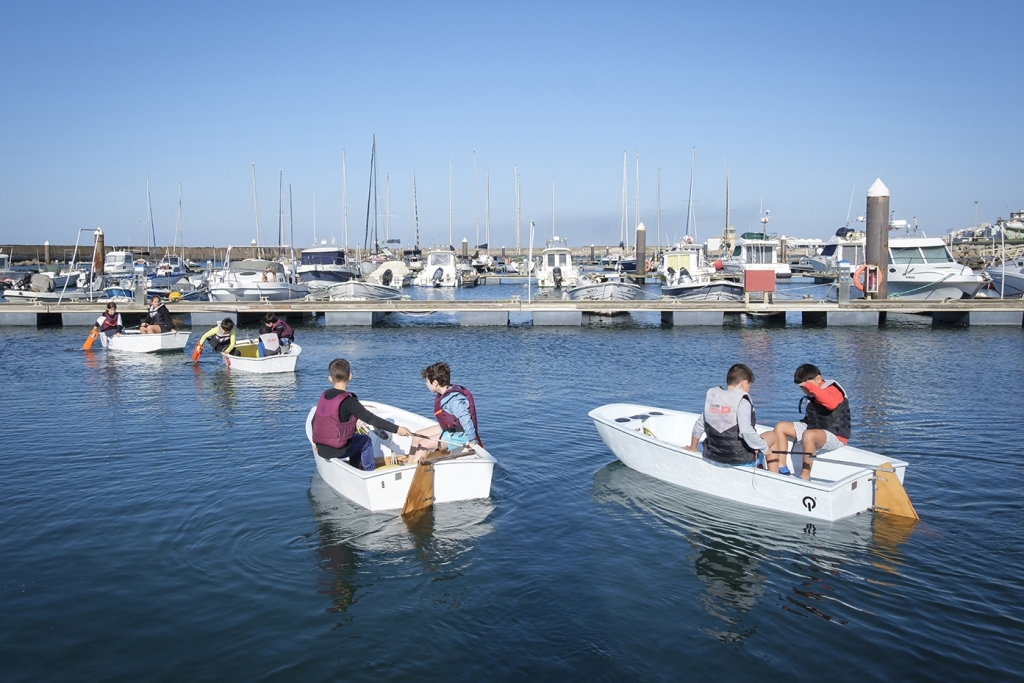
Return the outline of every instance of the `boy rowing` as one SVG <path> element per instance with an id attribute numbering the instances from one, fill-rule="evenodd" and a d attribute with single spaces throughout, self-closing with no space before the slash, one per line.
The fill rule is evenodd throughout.
<path id="1" fill-rule="evenodd" d="M 463 386 L 451 384 L 451 375 L 449 366 L 442 361 L 431 365 L 421 372 L 428 390 L 435 395 L 434 412 L 438 424 L 421 431 L 421 434 L 415 435 L 411 446 L 409 463 L 417 462 L 427 453 L 441 447 L 441 444 L 458 447 L 473 443 L 480 443 L 475 405 L 472 394 Z"/>

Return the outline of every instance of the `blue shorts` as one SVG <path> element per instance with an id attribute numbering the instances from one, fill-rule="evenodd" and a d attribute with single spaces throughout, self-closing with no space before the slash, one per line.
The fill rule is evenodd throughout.
<path id="1" fill-rule="evenodd" d="M 740 465 L 740 467 L 748 467 L 765 466 L 765 457 L 763 453 L 759 452 L 756 457 L 754 461 Z"/>
<path id="2" fill-rule="evenodd" d="M 464 432 L 442 432 L 439 438 L 443 440 L 444 444 L 450 447 L 458 447 L 467 445 L 469 441 L 467 434 Z"/>

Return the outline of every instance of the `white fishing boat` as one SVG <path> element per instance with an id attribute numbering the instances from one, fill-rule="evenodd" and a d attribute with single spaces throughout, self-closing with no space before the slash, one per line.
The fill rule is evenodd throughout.
<path id="1" fill-rule="evenodd" d="M 109 337 L 101 334 L 99 338 L 103 346 L 107 349 L 140 353 L 151 353 L 165 351 L 179 351 L 185 348 L 191 332 L 181 331 L 172 331 L 160 334 L 142 334 L 135 330 L 126 330 L 122 334 Z"/>
<path id="2" fill-rule="evenodd" d="M 373 283 L 399 289 L 411 285 L 414 277 L 413 271 L 403 261 L 389 260 L 379 265 L 376 269 L 366 276 L 367 281 Z"/>
<path id="3" fill-rule="evenodd" d="M 991 279 L 994 293 L 989 296 L 1015 298 L 1024 296 L 1024 257 L 1012 261 L 989 267 L 986 272 Z"/>
<path id="4" fill-rule="evenodd" d="M 368 431 L 379 466 L 370 472 L 354 468 L 344 459 L 325 459 L 314 453 L 317 470 L 332 489 L 370 511 L 400 510 L 404 505 L 417 465 L 401 465 L 381 464 L 398 456 L 408 455 L 413 437 L 402 437 L 395 434 L 382 434 L 372 428 Z M 434 463 L 434 503 L 441 503 L 489 497 L 492 473 L 495 460 L 482 446 L 472 446 L 472 454 Z M 381 403 L 368 402 L 363 405 L 376 415 L 406 427 L 415 432 L 428 428 L 436 424 L 434 420 Z M 314 406 L 308 414 L 306 422 L 306 435 L 312 446 L 312 420 L 316 410 Z"/>
<path id="5" fill-rule="evenodd" d="M 540 264 L 536 271 L 536 282 L 538 287 L 545 288 L 576 287 L 580 274 L 579 270 L 573 264 L 571 251 L 565 244 L 565 240 L 557 238 L 548 242 L 549 246 L 541 252 Z"/>
<path id="6" fill-rule="evenodd" d="M 280 301 L 304 298 L 309 292 L 308 286 L 304 283 L 295 284 L 290 281 L 283 264 L 279 262 L 260 259 L 245 259 L 240 261 L 228 262 L 226 267 L 213 272 L 209 280 L 209 291 L 211 300 L 217 302 L 256 301 Z"/>
<path id="7" fill-rule="evenodd" d="M 621 273 L 610 273 L 601 271 L 585 273 L 580 276 L 576 287 L 566 290 L 564 297 L 569 300 L 604 301 L 632 301 L 644 298 L 644 290 L 637 285 L 627 281 L 621 277 Z"/>
<path id="8" fill-rule="evenodd" d="M 664 253 L 658 268 L 659 276 L 663 278 L 665 284 L 661 288 L 662 296 L 693 301 L 738 301 L 743 299 L 744 289 L 742 285 L 716 276 L 722 264 L 709 265 L 706 260 L 703 245 L 685 242 L 677 243 L 670 251 Z"/>
<path id="9" fill-rule="evenodd" d="M 820 254 L 812 254 L 807 257 L 807 262 L 815 273 L 825 273 L 835 275 L 838 271 L 840 261 L 848 261 L 853 269 L 865 263 L 865 233 L 846 227 L 838 229 L 821 250 Z"/>
<path id="10" fill-rule="evenodd" d="M 906 238 L 890 238 L 889 243 L 889 257 L 887 281 L 889 298 L 911 299 L 950 299 L 973 298 L 989 281 L 986 276 L 974 274 L 973 270 L 956 262 L 941 238 L 910 237 Z"/>
<path id="11" fill-rule="evenodd" d="M 240 355 L 236 356 L 225 353 L 221 353 L 225 363 L 231 370 L 263 374 L 294 372 L 298 358 L 303 348 L 295 343 L 283 345 L 281 354 L 262 357 L 258 356 L 258 342 L 254 340 L 244 340 L 235 343 Z"/>
<path id="12" fill-rule="evenodd" d="M 745 269 L 771 267 L 775 272 L 776 278 L 789 278 L 793 275 L 789 264 L 778 260 L 779 241 L 765 233 L 746 232 L 738 239 L 731 255 L 723 261 L 723 267 L 726 272 L 735 275 L 742 275 Z"/>
<path id="13" fill-rule="evenodd" d="M 414 285 L 423 287 L 455 287 L 459 285 L 459 276 L 455 252 L 448 250 L 432 250 L 428 252 L 425 265 L 414 279 Z"/>
<path id="14" fill-rule="evenodd" d="M 630 404 L 610 404 L 593 409 L 589 414 L 603 441 L 619 460 L 632 469 L 673 484 L 750 505 L 820 520 L 833 521 L 872 509 L 877 505 L 875 476 L 896 476 L 902 485 L 907 462 L 848 446 L 829 452 L 815 462 L 810 480 L 751 467 L 724 465 L 704 459 L 701 454 L 686 450 L 697 414 Z M 788 454 L 787 465 L 791 471 L 800 472 L 801 456 Z M 888 462 L 893 473 L 875 469 Z M 767 431 L 766 427 L 758 426 L 759 431 Z"/>
<path id="15" fill-rule="evenodd" d="M 322 287 L 344 282 L 360 277 L 359 267 L 346 263 L 346 253 L 344 249 L 334 246 L 326 246 L 326 239 L 321 245 L 302 250 L 300 256 L 300 263 L 297 269 L 298 277 L 310 287 L 318 286 Z"/>
<path id="16" fill-rule="evenodd" d="M 125 251 L 113 251 L 106 254 L 104 262 L 104 274 L 109 276 L 125 278 L 126 277 L 132 277 L 135 271 L 135 257 L 131 252 Z"/>
<path id="17" fill-rule="evenodd" d="M 331 286 L 328 290 L 329 300 L 334 301 L 365 300 L 394 300 L 401 299 L 403 295 L 400 289 L 390 286 L 355 280 L 349 281 Z"/>

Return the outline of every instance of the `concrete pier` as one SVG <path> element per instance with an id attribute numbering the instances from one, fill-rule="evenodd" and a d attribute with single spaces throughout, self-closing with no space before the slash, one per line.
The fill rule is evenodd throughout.
<path id="1" fill-rule="evenodd" d="M 802 322 L 806 325 L 833 326 L 878 326 L 880 321 L 878 311 L 865 310 L 861 311 L 845 310 L 838 310 L 834 311 L 802 311 Z"/>
<path id="2" fill-rule="evenodd" d="M 533 326 L 578 326 L 582 325 L 583 315 L 583 310 L 534 310 L 533 317 Z"/>
<path id="3" fill-rule="evenodd" d="M 933 322 L 943 324 L 965 325 L 972 326 L 1010 326 L 1021 327 L 1024 322 L 1024 314 L 1020 311 L 984 311 L 950 312 L 937 311 L 932 313 Z"/>
<path id="4" fill-rule="evenodd" d="M 662 323 L 677 326 L 720 326 L 724 324 L 724 311 L 663 311 L 661 314 Z"/>
<path id="5" fill-rule="evenodd" d="M 460 326 L 468 327 L 481 326 L 509 326 L 509 311 L 498 310 L 500 311 L 461 311 L 459 314 L 459 322 Z"/>
<path id="6" fill-rule="evenodd" d="M 325 324 L 329 326 L 371 326 L 383 322 L 385 318 L 385 313 L 378 311 L 325 311 Z"/>

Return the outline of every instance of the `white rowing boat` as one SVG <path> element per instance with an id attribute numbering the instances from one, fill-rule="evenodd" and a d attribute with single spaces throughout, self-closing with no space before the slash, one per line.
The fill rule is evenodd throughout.
<path id="1" fill-rule="evenodd" d="M 262 374 L 294 372 L 298 357 L 303 349 L 297 344 L 293 343 L 282 346 L 282 353 L 275 355 L 262 357 L 258 357 L 258 342 L 254 340 L 243 340 L 235 344 L 241 355 L 235 356 L 222 352 L 221 354 L 227 367 L 233 370 Z"/>
<path id="2" fill-rule="evenodd" d="M 151 353 L 165 351 L 179 351 L 185 348 L 191 332 L 183 331 L 174 331 L 158 334 L 143 334 L 134 330 L 126 330 L 121 335 L 108 336 L 102 333 L 99 337 L 103 346 L 108 349 L 141 353 Z"/>
<path id="3" fill-rule="evenodd" d="M 401 509 L 405 502 L 417 465 L 383 465 L 371 471 L 358 470 L 342 459 L 324 459 L 314 452 L 314 459 L 319 473 L 332 489 L 370 511 L 394 510 Z M 472 446 L 473 454 L 434 463 L 434 503 L 442 503 L 489 497 L 491 480 L 495 460 L 482 446 Z M 363 404 L 367 409 L 385 420 L 391 420 L 416 432 L 426 429 L 436 424 L 433 420 L 386 404 L 367 402 Z M 382 434 L 371 428 L 369 434 L 378 463 L 389 461 L 396 455 L 408 455 L 412 439 L 394 434 Z M 308 414 L 306 422 L 306 434 L 312 446 L 312 421 L 315 411 L 315 406 Z"/>
<path id="4" fill-rule="evenodd" d="M 888 462 L 902 485 L 908 463 L 850 446 L 846 446 L 823 455 L 814 465 L 811 479 L 806 481 L 796 476 L 778 474 L 755 468 L 720 464 L 704 459 L 700 454 L 686 450 L 697 414 L 630 404 L 610 404 L 593 409 L 589 414 L 603 441 L 619 460 L 632 469 L 673 484 L 754 506 L 832 522 L 876 507 L 876 468 Z M 787 464 L 791 471 L 799 472 L 802 456 L 787 454 Z M 757 426 L 761 433 L 768 428 Z"/>

